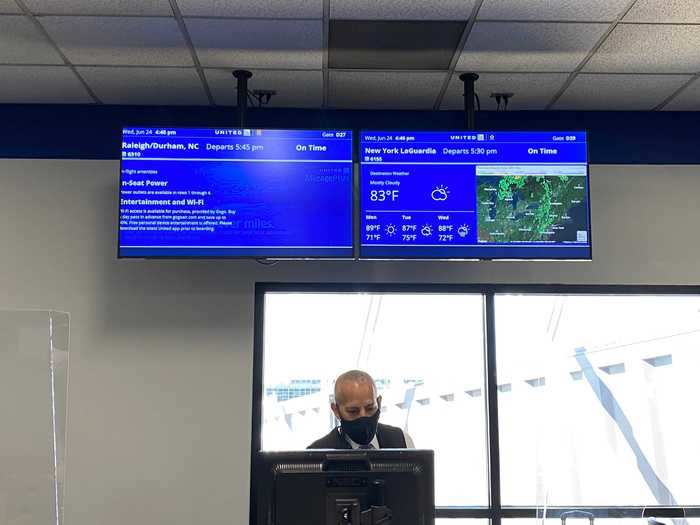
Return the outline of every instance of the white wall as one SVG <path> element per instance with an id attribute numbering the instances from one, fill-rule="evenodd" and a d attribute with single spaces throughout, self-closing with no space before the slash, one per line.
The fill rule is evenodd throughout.
<path id="1" fill-rule="evenodd" d="M 700 208 L 695 204 L 700 191 L 700 167 L 628 166 L 596 166 L 591 169 L 594 263 L 282 262 L 270 268 L 248 261 L 120 261 L 116 259 L 117 161 L 0 160 L 0 308 L 53 308 L 71 312 L 71 359 L 67 462 L 66 525 L 239 524 L 247 523 L 248 503 L 253 305 L 255 281 L 596 283 L 611 284 L 700 284 L 696 225 L 700 224 Z"/>

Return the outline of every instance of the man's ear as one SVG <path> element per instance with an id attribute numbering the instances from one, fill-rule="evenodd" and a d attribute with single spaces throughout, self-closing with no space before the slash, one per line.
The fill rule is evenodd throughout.
<path id="1" fill-rule="evenodd" d="M 335 403 L 331 403 L 331 409 L 335 416 L 339 421 L 342 419 L 340 413 L 338 405 Z"/>
<path id="2" fill-rule="evenodd" d="M 382 397 L 380 394 L 377 398 L 377 405 L 379 409 L 381 409 Z"/>

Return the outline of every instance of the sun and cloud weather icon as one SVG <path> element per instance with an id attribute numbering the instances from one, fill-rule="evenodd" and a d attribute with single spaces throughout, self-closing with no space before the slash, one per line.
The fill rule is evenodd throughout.
<path id="1" fill-rule="evenodd" d="M 431 236 L 433 232 L 433 229 L 431 225 L 427 224 L 422 226 L 421 230 L 421 234 L 424 236 Z"/>
<path id="2" fill-rule="evenodd" d="M 463 238 L 467 236 L 470 230 L 469 225 L 463 224 L 458 227 L 457 232 L 459 236 Z"/>
<path id="3" fill-rule="evenodd" d="M 431 195 L 432 200 L 440 202 L 441 201 L 446 201 L 450 193 L 448 187 L 443 185 L 439 185 L 432 190 Z"/>

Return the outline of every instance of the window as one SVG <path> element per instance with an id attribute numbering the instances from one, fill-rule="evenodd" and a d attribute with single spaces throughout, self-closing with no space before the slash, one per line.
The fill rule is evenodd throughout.
<path id="1" fill-rule="evenodd" d="M 402 428 L 411 436 L 418 448 L 435 449 L 436 505 L 487 505 L 485 406 L 483 397 L 474 393 L 483 391 L 483 296 L 476 294 L 267 293 L 265 297 L 262 450 L 303 449 L 335 427 L 336 423 L 329 406 L 335 377 L 346 370 L 360 368 L 373 374 L 382 395 L 382 422 Z M 445 430 L 444 421 L 450 421 L 449 431 Z"/>
<path id="2" fill-rule="evenodd" d="M 252 451 L 303 449 L 338 425 L 329 408 L 335 376 L 349 369 L 360 368 L 373 374 L 383 399 L 381 421 L 400 427 L 410 434 L 417 447 L 435 450 L 436 517 L 443 523 L 482 522 L 490 517 L 495 525 L 554 518 L 574 508 L 594 512 L 597 522 L 624 525 L 639 523 L 644 510 L 668 525 L 680 510 L 686 518 L 673 520 L 674 525 L 688 525 L 700 517 L 695 473 L 700 471 L 699 419 L 693 415 L 700 395 L 700 289 L 684 288 L 639 287 L 495 286 L 297 286 L 271 285 L 258 288 L 259 336 L 256 340 L 256 396 L 260 417 L 259 438 L 254 435 Z"/>
<path id="3" fill-rule="evenodd" d="M 501 461 L 502 501 L 504 505 L 554 505 L 565 506 L 592 505 L 690 505 L 698 502 L 697 473 L 700 469 L 700 448 L 696 445 L 700 427 L 697 417 L 688 417 L 689 404 L 700 399 L 700 296 L 629 296 L 497 295 L 495 299 L 498 382 L 514 385 L 508 392 L 499 392 L 499 426 Z"/>
<path id="4" fill-rule="evenodd" d="M 646 517 L 642 518 L 640 512 L 640 516 L 632 518 L 595 518 L 594 525 L 649 525 L 654 522 L 660 525 L 700 525 L 700 519 L 692 519 L 679 518 L 675 519 L 667 518 L 653 518 L 650 520 Z M 561 519 L 557 518 L 548 518 L 544 519 L 540 518 L 529 518 L 507 519 L 503 520 L 503 525 L 562 525 Z M 590 521 L 584 517 L 577 517 L 575 518 L 569 518 L 565 521 L 565 525 L 590 525 Z M 445 520 L 446 525 L 450 525 L 450 522 L 460 520 Z M 458 523 L 454 523 L 451 525 L 458 525 Z"/>

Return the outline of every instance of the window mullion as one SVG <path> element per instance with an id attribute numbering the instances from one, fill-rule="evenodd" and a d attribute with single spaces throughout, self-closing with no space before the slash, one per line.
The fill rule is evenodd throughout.
<path id="1" fill-rule="evenodd" d="M 501 525 L 500 445 L 499 439 L 498 402 L 496 359 L 496 341 L 495 296 L 491 291 L 484 295 L 484 323 L 484 348 L 485 354 L 484 358 L 485 376 L 487 431 L 489 495 L 489 505 L 492 512 L 492 518 L 491 525 Z"/>

